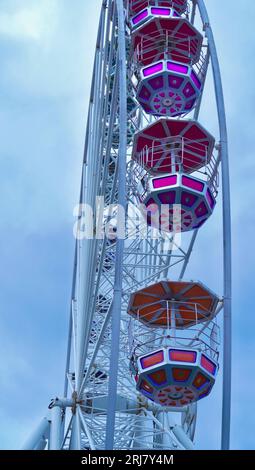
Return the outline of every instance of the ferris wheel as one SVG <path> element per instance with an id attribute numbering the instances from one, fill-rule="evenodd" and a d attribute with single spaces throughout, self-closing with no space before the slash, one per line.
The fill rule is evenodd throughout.
<path id="1" fill-rule="evenodd" d="M 222 448 L 228 450 L 230 443 L 231 358 L 231 233 L 229 172 L 227 134 L 223 93 L 218 59 L 212 31 L 204 0 L 103 0 L 99 24 L 87 124 L 79 207 L 77 211 L 76 241 L 64 394 L 50 403 L 49 412 L 24 445 L 23 449 L 152 450 L 194 449 L 198 402 L 212 399 L 210 395 L 216 380 L 220 361 L 223 365 Z M 200 279 L 195 281 L 186 278 L 186 272 L 197 236 L 217 208 L 220 185 L 223 206 L 224 285 L 222 293 L 216 293 Z M 207 74 L 212 66 L 219 125 L 219 141 L 198 121 Z M 223 357 L 219 356 L 219 315 L 224 316 Z"/>

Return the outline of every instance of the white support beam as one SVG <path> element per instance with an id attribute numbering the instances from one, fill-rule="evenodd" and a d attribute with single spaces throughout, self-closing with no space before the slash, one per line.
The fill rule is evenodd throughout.
<path id="1" fill-rule="evenodd" d="M 196 0 L 204 26 L 204 30 L 208 41 L 213 71 L 216 99 L 220 132 L 220 146 L 222 166 L 223 220 L 223 236 L 224 258 L 224 347 L 223 370 L 223 395 L 222 418 L 222 449 L 227 451 L 230 447 L 231 404 L 231 371 L 232 341 L 232 259 L 231 232 L 231 214 L 230 191 L 229 154 L 228 153 L 228 138 L 223 90 L 219 62 L 214 37 L 210 23 L 208 14 L 203 0 Z"/>
<path id="2" fill-rule="evenodd" d="M 50 424 L 49 420 L 45 416 L 41 421 L 38 426 L 31 434 L 27 440 L 23 445 L 21 449 L 22 450 L 35 450 L 42 440 L 48 439 Z"/>
<path id="3" fill-rule="evenodd" d="M 114 289 L 114 294 L 112 312 L 112 338 L 110 364 L 109 385 L 107 415 L 106 438 L 105 446 L 107 451 L 113 449 L 114 443 L 115 412 L 117 397 L 117 383 L 119 360 L 120 326 L 122 295 L 123 270 L 124 240 L 118 238 L 116 246 L 115 280 Z M 116 4 L 118 16 L 118 25 L 119 41 L 118 45 L 119 61 L 118 59 L 120 113 L 119 140 L 118 173 L 118 203 L 122 208 L 126 208 L 126 160 L 127 138 L 127 88 L 126 77 L 127 77 L 126 54 L 125 22 L 123 0 L 117 0 Z"/>
<path id="4" fill-rule="evenodd" d="M 62 409 L 58 406 L 54 406 L 51 411 L 51 415 L 50 436 L 50 450 L 59 450 L 61 449 L 62 439 Z"/>

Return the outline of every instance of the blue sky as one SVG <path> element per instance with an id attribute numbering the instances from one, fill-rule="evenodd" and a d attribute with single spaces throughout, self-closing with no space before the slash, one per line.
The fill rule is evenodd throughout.
<path id="1" fill-rule="evenodd" d="M 101 0 L 90 2 L 79 0 L 0 0 L 0 57 L 1 63 L 0 86 L 0 155 L 1 161 L 0 184 L 1 212 L 0 248 L 1 252 L 0 279 L 0 370 L 1 392 L 0 417 L 0 449 L 19 448 L 26 435 L 44 414 L 51 398 L 62 393 L 74 243 L 72 232 L 73 221 L 72 210 L 78 199 L 87 107 L 99 10 Z M 232 0 L 206 0 L 218 47 L 224 85 L 229 128 L 233 221 L 234 287 L 232 447 L 238 449 L 255 449 L 253 422 L 255 415 L 253 410 L 254 364 L 255 347 L 254 339 L 255 323 L 252 298 L 254 269 L 253 242 L 255 224 L 253 211 L 255 174 L 254 153 L 254 56 L 255 40 L 253 20 L 255 12 L 255 3 L 245 0 L 234 8 Z M 200 234 L 187 275 L 188 278 L 200 279 L 221 294 L 221 209 L 219 204 L 216 213 Z M 200 448 L 215 448 L 219 447 L 221 376 L 211 398 L 200 403 L 197 442 Z M 216 131 L 215 108 L 212 97 L 210 76 L 200 121 L 212 131 Z"/>

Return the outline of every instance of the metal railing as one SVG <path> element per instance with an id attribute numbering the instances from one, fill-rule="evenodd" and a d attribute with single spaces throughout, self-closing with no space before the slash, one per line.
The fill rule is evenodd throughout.
<path id="1" fill-rule="evenodd" d="M 180 7 L 180 2 L 177 1 L 179 0 L 165 0 L 164 2 L 161 0 L 161 2 L 157 0 L 125 0 L 125 5 L 129 12 L 131 12 L 130 16 L 132 16 L 138 12 L 139 12 L 139 9 L 145 8 L 151 6 L 162 6 L 162 3 L 167 4 L 168 7 L 178 10 Z M 190 6 L 189 1 L 183 2 L 186 3 L 184 12 L 188 13 L 190 10 Z M 132 11 L 134 12 L 132 15 Z"/>
<path id="2" fill-rule="evenodd" d="M 136 182 L 141 183 L 144 188 L 144 196 L 147 191 L 148 183 L 152 176 L 147 173 L 146 169 L 152 173 L 156 174 L 159 164 L 161 169 L 161 173 L 185 173 L 190 174 L 206 182 L 211 190 L 215 198 L 217 197 L 219 185 L 219 158 L 213 155 L 208 153 L 208 147 L 198 140 L 192 140 L 181 137 L 170 137 L 163 139 L 156 139 L 152 141 L 150 146 L 146 145 L 140 153 L 133 170 L 133 176 Z M 199 158 L 202 166 L 199 169 Z M 160 159 L 166 163 L 160 163 Z"/>
<path id="3" fill-rule="evenodd" d="M 143 66 L 159 60 L 173 60 L 177 62 L 185 63 L 192 65 L 201 61 L 202 49 L 198 50 L 199 46 L 199 40 L 195 36 L 191 37 L 179 32 L 173 32 L 166 29 L 159 31 L 151 32 L 149 36 L 142 36 L 139 41 L 136 47 L 131 47 L 131 54 L 133 54 L 133 60 L 134 62 Z"/>
<path id="4" fill-rule="evenodd" d="M 220 329 L 215 316 L 215 312 L 205 311 L 199 303 L 171 301 L 162 301 L 150 304 L 151 309 L 142 314 L 142 310 L 137 312 L 137 319 L 131 318 L 129 325 L 129 351 L 130 357 L 139 357 L 148 354 L 162 347 L 188 348 L 200 351 L 205 353 L 214 360 L 218 359 L 220 343 Z M 158 312 L 159 302 L 161 305 L 161 311 L 164 312 L 165 325 L 157 325 L 149 320 Z M 180 305 L 181 307 L 181 315 L 183 326 L 180 326 Z M 191 311 L 194 319 L 191 322 Z"/>

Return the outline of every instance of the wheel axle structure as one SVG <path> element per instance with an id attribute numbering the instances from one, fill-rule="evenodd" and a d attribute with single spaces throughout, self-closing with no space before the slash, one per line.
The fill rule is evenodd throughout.
<path id="1" fill-rule="evenodd" d="M 79 207 L 75 229 L 76 241 L 64 392 L 62 396 L 51 401 L 48 413 L 24 445 L 22 449 L 105 450 L 194 449 L 199 402 L 203 400 L 213 401 L 213 390 L 219 367 L 223 366 L 222 435 L 222 449 L 230 449 L 231 377 L 231 230 L 229 169 L 226 121 L 220 69 L 212 30 L 203 0 L 103 0 L 98 31 L 86 134 Z M 216 294 L 200 280 L 186 280 L 186 272 L 198 234 L 210 222 L 221 194 L 223 210 L 224 283 L 222 295 Z M 198 121 L 208 72 L 210 65 L 213 73 L 219 128 L 219 141 Z M 219 318 L 223 314 L 224 339 L 221 358 Z"/>

